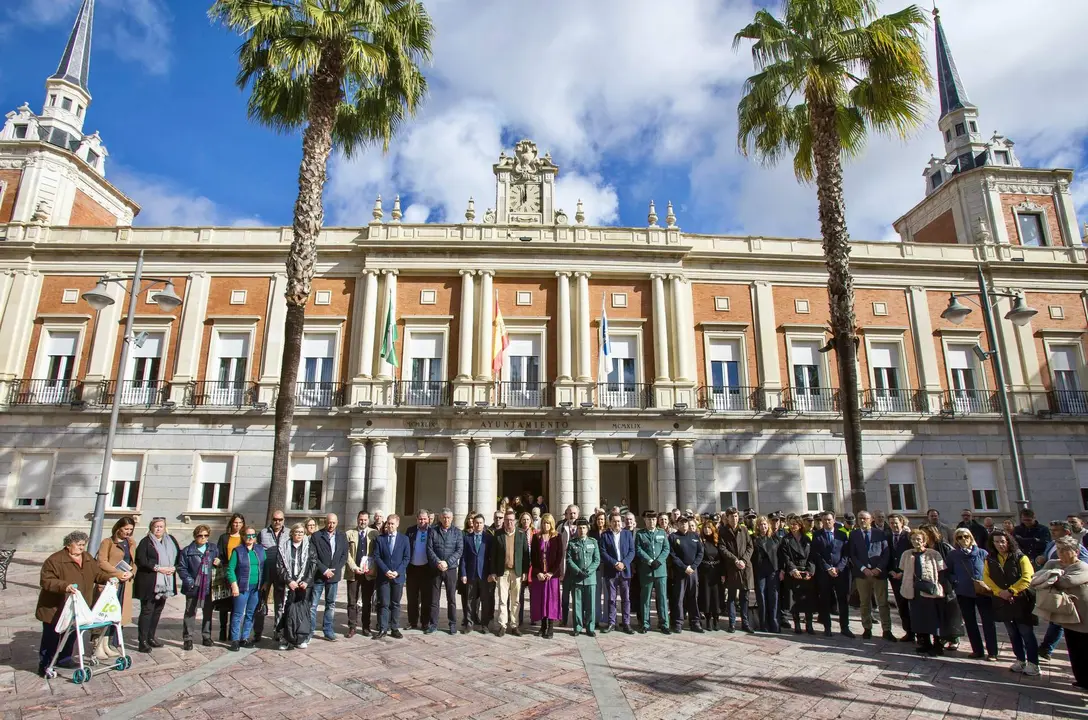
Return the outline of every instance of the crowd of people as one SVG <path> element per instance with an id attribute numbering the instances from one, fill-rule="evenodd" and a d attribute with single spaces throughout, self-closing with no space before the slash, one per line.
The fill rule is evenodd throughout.
<path id="1" fill-rule="evenodd" d="M 715 515 L 680 511 L 642 513 L 642 523 L 626 508 L 597 509 L 587 518 L 572 504 L 558 521 L 539 497 L 518 507 L 504 501 L 488 523 L 484 515 L 471 511 L 459 528 L 450 509 L 417 512 L 414 525 L 402 531 L 400 516 L 361 511 L 345 532 L 334 513 L 287 527 L 283 511 L 274 511 L 269 526 L 259 529 L 235 513 L 215 544 L 208 525 L 198 525 L 184 548 L 166 529 L 165 518 L 153 518 L 146 536 L 132 547 L 133 519 L 120 518 L 93 558 L 86 550 L 86 534 L 73 532 L 43 566 L 37 616 L 42 622 L 41 671 L 57 649 L 56 617 L 67 593 L 82 592 L 89 603 L 108 578 L 133 582 L 133 597 L 140 602 L 137 649 L 148 654 L 163 643 L 156 637 L 160 615 L 169 596 L 184 595 L 183 645 L 190 651 L 196 639 L 211 646 L 213 615 L 219 612 L 219 640 L 234 650 L 261 642 L 267 616 L 272 615 L 272 640 L 278 649 L 306 648 L 316 634 L 335 642 L 334 616 L 339 583 L 347 583 L 347 637 L 402 638 L 402 606 L 409 629 L 521 636 L 528 604 L 529 624 L 542 639 L 551 639 L 558 624 L 592 637 L 598 632 L 648 633 L 655 608 L 661 634 L 710 631 L 815 634 L 814 621 L 828 637 L 836 624 L 841 635 L 852 639 L 851 606 L 857 605 L 863 640 L 872 638 L 877 625 L 884 641 L 915 643 L 917 652 L 933 657 L 955 650 L 966 635 L 972 660 L 998 661 L 997 625 L 1004 624 L 1015 658 L 1010 670 L 1036 676 L 1064 635 L 1076 685 L 1088 690 L 1088 551 L 1085 528 L 1077 515 L 1042 526 L 1026 508 L 1017 525 L 976 520 L 968 509 L 955 529 L 944 524 L 935 509 L 914 529 L 903 515 L 862 512 L 837 519 L 834 513 L 761 515 L 731 507 Z M 103 660 L 117 655 L 116 638 L 105 632 L 94 640 L 94 653 Z M 890 615 L 893 601 L 904 632 L 895 636 Z M 1034 631 L 1040 617 L 1047 625 L 1041 641 Z M 443 593 L 447 609 L 440 625 Z"/>

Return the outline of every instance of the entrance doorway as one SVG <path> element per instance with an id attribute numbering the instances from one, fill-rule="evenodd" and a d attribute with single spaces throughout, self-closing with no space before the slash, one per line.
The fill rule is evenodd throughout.
<path id="1" fill-rule="evenodd" d="M 607 510 L 615 506 L 625 508 L 639 516 L 643 509 L 649 507 L 648 482 L 646 475 L 646 463 L 638 461 L 608 461 L 602 460 L 599 464 L 599 476 L 601 507 Z"/>
<path id="2" fill-rule="evenodd" d="M 402 527 L 409 527 L 415 523 L 414 516 L 417 511 L 424 508 L 435 513 L 447 504 L 447 460 L 423 460 L 408 459 L 402 460 L 404 481 L 399 484 L 403 494 L 402 514 L 412 519 L 406 524 L 402 518 Z"/>
<path id="3" fill-rule="evenodd" d="M 498 464 L 498 475 L 500 496 L 508 498 L 513 502 L 515 498 L 519 496 L 530 495 L 535 503 L 536 498 L 543 496 L 545 504 L 549 503 L 548 492 L 548 461 L 513 461 L 501 460 Z"/>

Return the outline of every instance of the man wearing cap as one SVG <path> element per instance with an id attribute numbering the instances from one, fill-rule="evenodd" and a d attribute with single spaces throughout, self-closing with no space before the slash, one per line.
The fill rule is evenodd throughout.
<path id="1" fill-rule="evenodd" d="M 686 517 L 679 519 L 677 531 L 670 540 L 670 560 L 674 574 L 673 582 L 676 587 L 676 615 L 673 619 L 675 633 L 681 633 L 684 622 L 684 616 L 686 613 L 690 629 L 698 633 L 702 633 L 701 619 L 698 607 L 698 568 L 702 561 L 704 552 L 702 542 L 697 533 L 688 532 L 692 521 Z"/>
<path id="2" fill-rule="evenodd" d="M 669 535 L 657 525 L 660 519 L 669 517 L 665 512 L 655 516 L 654 512 L 649 510 L 643 513 L 645 528 L 636 533 L 635 543 L 636 551 L 636 565 L 639 578 L 640 592 L 640 617 L 639 632 L 643 634 L 648 631 L 650 623 L 650 610 L 651 592 L 656 593 L 659 627 L 662 633 L 670 635 L 668 605 L 666 588 L 667 570 L 669 554 Z"/>
<path id="3" fill-rule="evenodd" d="M 576 522 L 577 536 L 571 539 L 567 546 L 566 561 L 566 572 L 570 580 L 573 609 L 572 624 L 575 636 L 584 629 L 586 636 L 595 637 L 595 616 L 596 578 L 597 570 L 600 564 L 600 555 L 597 541 L 588 537 L 589 521 L 580 517 Z"/>

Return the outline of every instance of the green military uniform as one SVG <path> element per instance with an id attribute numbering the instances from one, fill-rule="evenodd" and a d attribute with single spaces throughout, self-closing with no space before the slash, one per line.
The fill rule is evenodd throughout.
<path id="1" fill-rule="evenodd" d="M 592 633 L 595 629 L 595 618 L 597 571 L 600 564 L 599 548 L 596 540 L 588 537 L 584 538 L 573 537 L 568 543 L 566 572 L 573 598 L 573 629 L 576 634 L 583 628 Z"/>
<path id="2" fill-rule="evenodd" d="M 669 550 L 668 537 L 664 530 L 656 528 L 652 530 L 642 529 L 637 532 L 635 540 L 636 557 L 641 590 L 642 628 L 648 631 L 650 623 L 650 608 L 651 590 L 656 590 L 657 605 L 660 628 L 669 628 L 668 600 L 666 587 Z"/>

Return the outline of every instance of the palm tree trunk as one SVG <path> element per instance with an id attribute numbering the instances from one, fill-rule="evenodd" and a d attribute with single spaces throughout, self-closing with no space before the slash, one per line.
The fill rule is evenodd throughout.
<path id="1" fill-rule="evenodd" d="M 827 272 L 831 326 L 839 373 L 839 400 L 844 422 L 844 441 L 847 456 L 852 512 L 857 512 L 867 507 L 862 452 L 862 443 L 857 365 L 853 281 L 849 266 L 850 249 L 842 184 L 841 147 L 836 126 L 835 108 L 829 104 L 809 102 L 810 116 L 813 133 L 813 146 L 820 222 Z"/>
<path id="2" fill-rule="evenodd" d="M 316 241 L 323 224 L 323 189 L 327 174 L 327 163 L 332 147 L 332 133 L 341 92 L 342 63 L 334 52 L 326 52 L 314 76 L 311 92 L 308 124 L 303 134 L 303 149 L 298 178 L 299 190 L 294 208 L 293 225 L 293 239 L 286 262 L 287 280 L 286 298 L 287 308 L 284 330 L 284 342 L 275 412 L 274 446 L 267 512 L 269 521 L 274 510 L 285 510 L 297 380 L 305 322 L 305 309 L 309 299 L 316 260 Z"/>

